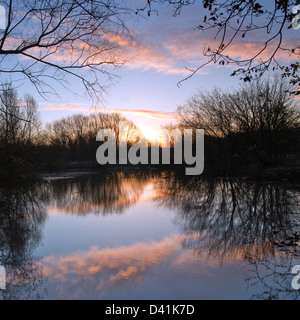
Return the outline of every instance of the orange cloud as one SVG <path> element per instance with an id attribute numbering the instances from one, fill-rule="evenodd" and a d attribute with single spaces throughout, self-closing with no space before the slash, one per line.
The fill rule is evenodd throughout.
<path id="1" fill-rule="evenodd" d="M 94 246 L 89 250 L 76 253 L 64 257 L 50 256 L 43 259 L 42 264 L 44 265 L 43 274 L 48 277 L 52 277 L 56 279 L 64 280 L 68 276 L 76 275 L 77 279 L 86 280 L 91 279 L 96 275 L 104 274 L 105 278 L 98 290 L 108 287 L 119 281 L 127 280 L 144 272 L 151 267 L 159 264 L 166 260 L 170 259 L 173 253 L 181 250 L 181 241 L 192 236 L 178 235 L 166 238 L 160 242 L 154 241 L 147 243 L 137 243 L 131 246 L 106 249 L 100 249 Z"/>
<path id="2" fill-rule="evenodd" d="M 107 34 L 106 37 L 110 42 L 115 44 L 119 47 L 123 54 L 130 58 L 129 63 L 125 66 L 132 69 L 143 69 L 147 70 L 152 69 L 156 70 L 160 72 L 171 74 L 187 74 L 187 70 L 183 67 L 178 67 L 177 62 L 172 55 L 163 44 L 155 45 L 145 41 L 140 41 L 136 36 L 134 39 L 130 39 L 124 36 L 120 35 L 111 34 Z"/>
<path id="3" fill-rule="evenodd" d="M 70 111 L 83 111 L 88 112 L 90 109 L 91 108 L 84 104 L 50 104 L 45 107 L 41 109 L 44 111 L 51 111 L 60 110 L 65 111 L 63 110 Z"/>
<path id="4" fill-rule="evenodd" d="M 86 251 L 77 252 L 67 256 L 48 256 L 41 261 L 44 276 L 68 285 L 60 287 L 61 290 L 69 290 L 68 287 L 72 287 L 72 292 L 73 298 L 83 297 L 83 293 L 96 291 L 98 296 L 119 283 L 125 281 L 137 281 L 143 279 L 143 275 L 152 268 L 165 264 L 180 274 L 202 274 L 208 272 L 211 267 L 219 264 L 236 262 L 237 261 L 244 261 L 246 256 L 264 257 L 273 248 L 266 249 L 265 245 L 255 244 L 251 244 L 240 247 L 226 248 L 226 252 L 222 250 L 222 244 L 216 241 L 206 248 L 205 237 L 201 240 L 200 234 L 194 234 L 185 234 L 169 236 L 161 241 L 154 241 L 142 243 L 136 243 L 130 246 L 124 246 L 115 248 L 101 249 L 93 247 Z M 182 250 L 182 243 L 186 241 L 194 241 L 198 242 L 200 239 L 203 246 L 196 250 Z M 200 263 L 201 261 L 205 261 L 205 266 Z"/>
<path id="5" fill-rule="evenodd" d="M 104 111 L 111 113 L 129 114 L 132 114 L 146 116 L 150 118 L 163 120 L 166 119 L 168 120 L 176 118 L 176 114 L 174 112 L 154 111 L 142 109 L 109 109 Z"/>
<path id="6" fill-rule="evenodd" d="M 166 120 L 170 120 L 176 118 L 176 113 L 172 112 L 159 111 L 155 111 L 142 109 L 110 109 L 98 107 L 90 107 L 84 104 L 79 104 L 73 103 L 75 104 L 49 104 L 42 108 L 43 111 L 53 111 L 60 110 L 64 111 L 93 112 L 115 113 L 124 114 L 132 114 L 144 116 L 154 119 Z"/>
<path id="7" fill-rule="evenodd" d="M 201 37 L 201 33 L 197 32 L 187 34 L 185 33 L 171 36 L 168 41 L 163 44 L 166 46 L 173 57 L 180 57 L 192 64 L 194 63 L 201 64 L 201 62 L 207 61 L 203 54 L 209 46 L 213 50 L 218 48 L 221 42 L 213 37 L 209 38 Z M 241 60 L 246 60 L 251 58 L 259 53 L 264 48 L 265 42 L 262 40 L 257 41 L 257 38 L 253 38 L 248 40 L 235 40 L 224 50 L 223 54 L 231 57 L 232 58 L 238 58 Z M 262 53 L 256 58 L 266 60 L 271 56 L 276 48 L 277 43 L 275 38 L 274 41 L 270 42 Z M 276 59 L 293 60 L 300 58 L 300 52 L 298 48 L 298 51 L 295 51 L 295 55 L 290 55 L 286 50 L 278 50 L 276 54 Z M 283 41 L 281 46 L 285 48 L 291 48 L 296 46 L 295 41 L 287 40 Z"/>
<path id="8" fill-rule="evenodd" d="M 111 42 L 116 44 L 124 54 L 132 58 L 127 65 L 127 68 L 151 70 L 152 69 L 169 74 L 177 74 L 186 75 L 190 72 L 184 67 L 193 65 L 197 66 L 207 61 L 203 53 L 207 47 L 216 48 L 220 45 L 219 41 L 213 38 L 206 38 L 202 37 L 200 32 L 182 32 L 175 34 L 160 34 L 155 37 L 156 43 L 152 43 L 149 39 L 149 35 L 137 34 L 133 40 L 120 35 L 106 35 L 107 39 Z M 257 55 L 264 46 L 264 41 L 257 41 L 257 39 L 249 39 L 249 41 L 233 41 L 230 45 L 223 53 L 233 58 L 237 58 L 245 60 Z M 273 42 L 269 43 L 265 50 L 256 59 L 268 59 L 273 53 L 277 46 L 276 39 Z M 295 56 L 290 56 L 286 50 L 279 50 L 276 54 L 276 59 L 295 60 Z M 296 43 L 289 41 L 285 41 L 281 46 L 290 48 L 294 47 Z M 204 74 L 206 73 L 203 69 L 201 72 Z M 156 40 L 160 37 L 161 41 Z"/>
<path id="9" fill-rule="evenodd" d="M 263 259 L 271 255 L 284 256 L 284 251 L 275 251 L 270 241 L 269 246 L 265 243 L 259 244 L 246 244 L 242 246 L 226 246 L 226 241 L 215 240 L 209 241 L 208 235 L 196 233 L 169 236 L 160 241 L 139 242 L 129 246 L 101 249 L 95 246 L 89 249 L 72 253 L 68 255 L 52 255 L 34 262 L 35 266 L 48 281 L 55 293 L 56 298 L 80 299 L 91 296 L 100 298 L 108 290 L 127 282 L 147 281 L 147 275 L 161 266 L 167 266 L 170 274 L 176 277 L 176 281 L 186 281 L 186 275 L 193 275 L 195 279 L 201 275 L 212 272 L 213 267 L 220 265 L 244 261 L 248 259 Z M 18 271 L 17 276 L 8 274 L 7 283 L 20 286 L 28 281 L 27 277 L 18 277 Z M 191 241 L 191 246 L 187 245 Z"/>
<path id="10" fill-rule="evenodd" d="M 136 31 L 131 38 L 126 34 L 106 33 L 102 35 L 103 43 L 100 45 L 91 46 L 83 43 L 74 44 L 72 51 L 67 48 L 62 48 L 59 50 L 53 49 L 53 53 L 48 57 L 52 61 L 61 62 L 72 61 L 92 63 L 107 62 L 109 65 L 113 60 L 116 65 L 126 63 L 126 67 L 130 69 L 155 70 L 167 74 L 176 74 L 184 76 L 190 74 L 185 66 L 198 66 L 207 60 L 203 55 L 205 47 L 217 48 L 219 44 L 218 40 L 214 39 L 214 35 L 203 37 L 202 32 L 181 29 L 180 32 L 169 28 L 165 30 L 158 26 L 155 34 L 151 34 L 149 31 L 141 29 Z M 247 36 L 243 41 L 235 40 L 223 53 L 241 59 L 249 59 L 258 53 L 264 47 L 264 40 L 257 41 L 258 38 L 252 37 L 247 41 Z M 269 58 L 275 48 L 277 39 L 273 40 L 258 58 L 265 59 Z M 290 56 L 285 50 L 279 50 L 276 54 L 276 59 L 295 60 L 296 56 Z M 6 44 L 6 49 L 15 48 L 19 43 L 20 39 L 7 39 Z M 285 40 L 282 45 L 289 48 L 296 46 L 295 41 Z M 42 54 L 40 47 L 29 52 L 36 54 Z M 204 70 L 200 71 L 204 74 Z M 161 31 L 159 34 L 157 30 Z"/>
<path id="11" fill-rule="evenodd" d="M 238 57 L 242 60 L 246 60 L 251 58 L 259 53 L 263 49 L 265 45 L 263 41 L 258 41 L 246 42 L 238 41 L 240 42 L 235 42 L 230 45 L 225 51 L 224 49 L 224 54 L 234 57 Z M 264 50 L 261 54 L 258 55 L 256 59 L 266 60 L 270 58 L 274 52 L 277 46 L 277 43 L 270 43 Z M 276 54 L 276 59 L 291 60 L 295 60 L 297 55 L 300 59 L 300 53 L 298 50 L 298 54 L 291 56 L 287 51 L 283 50 L 279 50 Z M 292 43 L 287 43 L 283 46 L 285 47 L 291 48 L 296 44 Z"/>

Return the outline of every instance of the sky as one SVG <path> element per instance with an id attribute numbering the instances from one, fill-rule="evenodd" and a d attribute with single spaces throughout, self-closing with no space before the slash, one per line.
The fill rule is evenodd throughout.
<path id="1" fill-rule="evenodd" d="M 162 125 L 171 122 L 175 122 L 174 113 L 178 105 L 184 104 L 187 99 L 197 91 L 203 89 L 211 90 L 214 86 L 230 88 L 237 85 L 238 79 L 229 79 L 232 70 L 223 68 L 213 68 L 201 70 L 198 74 L 178 86 L 178 82 L 184 79 L 189 73 L 185 67 L 196 67 L 201 60 L 203 48 L 206 42 L 201 39 L 200 31 L 194 30 L 199 20 L 199 13 L 202 7 L 198 6 L 196 11 L 194 6 L 185 9 L 179 17 L 173 17 L 173 8 L 161 8 L 158 15 L 154 13 L 150 17 L 138 19 L 130 22 L 130 28 L 133 38 L 130 44 L 123 39 L 118 40 L 123 46 L 124 50 L 132 60 L 116 71 L 118 77 L 117 81 L 108 88 L 107 93 L 103 96 L 102 103 L 98 104 L 99 110 L 106 110 L 119 111 L 127 118 L 143 129 L 144 134 L 149 137 L 160 129 Z M 60 94 L 60 99 L 49 102 L 39 100 L 40 109 L 43 122 L 50 122 L 61 117 L 79 112 L 86 114 L 90 112 L 91 102 L 84 98 L 76 97 L 70 93 L 65 91 Z"/>
<path id="2" fill-rule="evenodd" d="M 175 120 L 174 116 L 177 106 L 184 104 L 188 98 L 200 90 L 212 90 L 215 86 L 229 91 L 237 87 L 241 82 L 238 77 L 230 77 L 233 67 L 225 66 L 211 65 L 204 68 L 188 80 L 184 81 L 178 86 L 179 82 L 189 75 L 187 68 L 193 68 L 199 66 L 204 61 L 203 52 L 204 47 L 216 43 L 214 39 L 215 31 L 203 33 L 196 29 L 204 14 L 202 4 L 196 4 L 185 8 L 178 17 L 173 17 L 173 7 L 161 6 L 158 14 L 153 13 L 150 17 L 135 18 L 127 22 L 132 36 L 131 41 L 121 35 L 109 40 L 115 42 L 123 53 L 131 59 L 128 63 L 114 71 L 118 78 L 115 82 L 111 84 L 97 105 L 96 109 L 92 109 L 92 102 L 84 94 L 83 89 L 75 79 L 69 79 L 70 91 L 58 86 L 55 88 L 60 96 L 53 96 L 46 100 L 34 92 L 33 88 L 26 84 L 20 90 L 32 94 L 38 102 L 41 118 L 44 124 L 77 113 L 88 114 L 94 110 L 116 112 L 121 113 L 137 125 L 142 128 L 146 136 L 150 136 L 159 130 L 162 125 Z M 262 39 L 259 33 L 242 42 L 237 42 L 232 44 L 230 53 L 234 56 L 245 58 L 254 53 L 261 44 Z M 300 30 L 290 29 L 287 34 L 288 41 L 295 42 L 299 41 Z M 136 7 L 141 1 L 132 1 Z"/>

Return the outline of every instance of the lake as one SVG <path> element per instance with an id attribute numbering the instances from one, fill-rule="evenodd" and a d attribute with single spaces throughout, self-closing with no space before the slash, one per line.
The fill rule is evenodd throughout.
<path id="1" fill-rule="evenodd" d="M 6 289 L 0 291 L 0 299 L 173 299 L 177 300 L 226 299 L 298 299 L 300 290 L 292 286 L 292 268 L 300 264 L 300 188 L 282 184 L 252 182 L 243 180 L 225 179 L 207 180 L 191 176 L 185 177 L 170 171 L 142 171 L 125 169 L 100 173 L 65 173 L 45 175 L 42 180 L 34 184 L 0 189 L 0 264 L 6 268 Z"/>

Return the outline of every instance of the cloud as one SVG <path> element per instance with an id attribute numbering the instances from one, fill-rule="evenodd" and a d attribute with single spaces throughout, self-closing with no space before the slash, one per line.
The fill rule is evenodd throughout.
<path id="1" fill-rule="evenodd" d="M 143 35 L 135 35 L 134 39 L 130 39 L 126 36 L 110 34 L 107 34 L 106 37 L 110 42 L 115 44 L 119 47 L 123 54 L 129 57 L 129 61 L 126 65 L 127 68 L 132 69 L 155 70 L 162 73 L 171 74 L 175 74 L 186 75 L 189 71 L 182 65 L 178 64 L 178 59 L 169 51 L 168 47 L 161 43 L 153 43 L 148 39 L 143 37 Z"/>
<path id="2" fill-rule="evenodd" d="M 244 261 L 246 256 L 260 258 L 272 251 L 272 245 L 266 250 L 265 244 L 248 244 L 243 247 L 226 248 L 226 253 L 221 249 L 222 245 L 217 241 L 209 247 L 204 246 L 196 250 L 191 250 L 183 249 L 182 244 L 187 241 L 199 241 L 199 233 L 172 235 L 159 241 L 139 242 L 128 246 L 124 246 L 102 249 L 95 246 L 87 250 L 75 252 L 69 255 L 63 256 L 53 255 L 46 257 L 40 261 L 43 271 L 43 275 L 53 282 L 55 293 L 60 294 L 64 297 L 75 299 L 89 295 L 98 297 L 106 293 L 107 290 L 119 289 L 121 284 L 128 282 L 134 283 L 140 281 L 147 281 L 147 276 L 152 273 L 156 274 L 160 274 L 161 266 L 168 266 L 172 275 L 176 277 L 176 281 L 186 281 L 186 274 L 195 276 L 204 275 L 210 272 L 214 266 L 225 263 L 228 264 L 239 261 Z"/>
<path id="3" fill-rule="evenodd" d="M 74 103 L 66 104 L 63 103 L 59 104 L 49 104 L 41 108 L 42 111 L 56 111 L 60 110 L 63 111 L 84 112 L 88 112 L 92 113 L 93 112 L 116 113 L 125 115 L 127 114 L 134 115 L 145 116 L 149 118 L 160 120 L 171 120 L 176 118 L 176 113 L 172 112 L 159 111 L 155 111 L 142 109 L 112 109 L 100 107 L 89 107 L 88 105 L 81 103 Z"/>
<path id="4" fill-rule="evenodd" d="M 64 103 L 60 104 L 49 104 L 42 108 L 41 110 L 44 111 L 55 111 L 59 110 L 64 111 L 81 111 L 86 112 L 90 111 L 90 107 L 88 105 L 80 103 L 69 104 L 65 104 Z"/>
<path id="5" fill-rule="evenodd" d="M 140 29 L 134 33 L 133 39 L 129 39 L 121 35 L 106 35 L 107 39 L 118 46 L 123 53 L 132 58 L 125 66 L 130 69 L 135 69 L 154 70 L 168 74 L 173 74 L 188 75 L 190 71 L 186 67 L 192 68 L 198 66 L 207 61 L 207 57 L 204 56 L 204 52 L 209 46 L 213 49 L 218 47 L 220 43 L 217 39 L 215 39 L 213 34 L 204 36 L 201 32 L 184 28 L 180 29 L 161 28 L 160 31 L 157 26 L 155 35 L 147 30 Z M 223 53 L 233 58 L 238 58 L 242 60 L 247 60 L 258 54 L 264 47 L 265 43 L 263 39 L 258 41 L 254 36 L 247 40 L 245 39 L 237 39 L 229 45 L 229 46 Z M 270 58 L 276 49 L 278 39 L 274 39 L 256 59 L 266 59 Z M 276 53 L 276 59 L 280 59 L 289 61 L 295 60 L 295 56 L 290 56 L 286 50 L 278 50 Z M 282 41 L 282 47 L 291 48 L 296 45 L 294 41 L 288 40 Z M 207 69 L 200 71 L 205 75 Z"/>
<path id="6" fill-rule="evenodd" d="M 108 32 L 101 35 L 101 43 L 89 46 L 85 43 L 76 43 L 72 49 L 63 47 L 59 50 L 53 49 L 53 53 L 48 57 L 53 61 L 59 62 L 74 61 L 82 61 L 94 63 L 105 62 L 109 64 L 114 61 L 117 64 L 122 64 L 126 62 L 125 67 L 129 69 L 152 70 L 168 74 L 173 74 L 185 76 L 190 74 L 186 67 L 194 68 L 200 65 L 207 60 L 203 55 L 204 47 L 218 48 L 219 42 L 215 37 L 216 30 L 210 30 L 204 33 L 192 28 L 197 25 L 199 18 L 199 11 L 192 6 L 185 10 L 189 10 L 188 15 L 170 19 L 166 19 L 167 13 L 162 14 L 151 22 L 147 21 L 139 24 L 138 28 L 132 29 L 132 38 L 126 33 L 116 33 Z M 253 35 L 248 33 L 244 39 L 240 38 L 231 43 L 224 53 L 236 58 L 244 59 L 248 59 L 257 54 L 264 45 L 264 38 L 265 34 Z M 258 58 L 267 59 L 273 53 L 278 39 L 273 40 Z M 12 49 L 19 45 L 21 40 L 10 38 L 5 43 L 7 49 Z M 276 54 L 276 58 L 288 60 L 295 59 L 295 57 L 289 56 L 287 52 L 283 50 L 279 50 Z M 285 47 L 291 48 L 297 45 L 295 39 L 287 39 L 281 44 Z M 36 48 L 37 52 L 33 51 L 36 54 L 40 53 L 40 48 Z M 201 71 L 205 73 L 206 69 Z M 89 57 L 88 61 L 84 60 Z"/>
<path id="7" fill-rule="evenodd" d="M 242 60 L 246 60 L 251 58 L 255 56 L 264 48 L 265 44 L 263 41 L 247 41 L 249 42 L 242 41 L 234 42 L 225 50 L 224 49 L 224 53 L 232 57 L 237 57 Z M 256 57 L 257 61 L 259 59 L 266 60 L 270 58 L 273 54 L 277 47 L 277 43 L 270 43 L 264 50 L 263 52 Z M 295 56 L 290 55 L 287 51 L 279 49 L 276 54 L 276 59 L 280 59 L 289 61 L 290 60 L 295 60 Z M 291 48 L 296 44 L 293 43 L 286 42 L 281 46 Z M 298 57 L 300 57 L 300 52 L 298 52 Z"/>
<path id="8" fill-rule="evenodd" d="M 105 111 L 111 113 L 128 114 L 129 114 L 145 116 L 149 118 L 163 120 L 170 120 L 176 118 L 176 113 L 172 112 L 159 111 L 155 111 L 142 109 L 109 109 Z"/>
<path id="9" fill-rule="evenodd" d="M 190 69 L 197 67 L 207 61 L 208 57 L 204 57 L 204 51 L 209 47 L 213 49 L 217 49 L 220 43 L 212 34 L 205 35 L 198 31 L 182 28 L 181 30 L 168 28 L 162 28 L 158 32 L 158 26 L 153 30 L 147 30 L 145 27 L 133 32 L 132 38 L 125 34 L 106 33 L 101 37 L 105 40 L 101 46 L 92 46 L 86 47 L 78 46 L 76 51 L 73 47 L 73 52 L 68 53 L 66 48 L 62 51 L 55 52 L 50 57 L 51 61 L 55 61 L 58 63 L 71 61 L 95 63 L 96 64 L 100 62 L 109 65 L 113 62 L 117 65 L 124 64 L 127 69 L 142 70 L 152 70 L 166 74 L 186 76 L 190 74 Z M 257 41 L 257 38 L 249 37 L 249 39 L 237 40 L 231 43 L 223 53 L 233 58 L 237 58 L 241 60 L 246 60 L 258 54 L 260 50 L 264 47 L 264 40 Z M 276 48 L 276 40 L 275 38 L 257 58 L 265 60 L 271 56 Z M 287 51 L 283 50 L 278 50 L 275 58 L 289 61 L 296 59 L 295 55 L 289 55 Z M 296 44 L 290 40 L 285 40 L 281 46 L 291 48 Z M 207 74 L 207 68 L 201 70 L 201 74 Z"/>
<path id="10" fill-rule="evenodd" d="M 201 33 L 197 32 L 192 33 L 173 35 L 164 44 L 175 59 L 176 57 L 180 57 L 190 64 L 198 63 L 198 65 L 206 61 L 208 57 L 203 56 L 208 47 L 209 47 L 213 50 L 217 49 L 221 42 L 212 36 L 211 38 L 207 37 L 201 37 Z M 265 46 L 264 40 L 257 40 L 257 38 L 249 38 L 249 40 L 235 40 L 223 51 L 223 55 L 227 55 L 232 58 L 237 58 L 241 60 L 247 60 L 257 55 Z M 265 60 L 270 58 L 276 49 L 278 44 L 275 40 L 268 44 L 261 54 L 260 54 L 255 58 Z M 297 53 L 300 58 L 300 51 L 295 51 L 295 55 L 290 55 L 288 51 L 279 49 L 276 53 L 276 59 L 280 59 L 288 61 L 295 60 Z M 285 48 L 291 48 L 296 46 L 295 41 L 287 40 L 282 42 L 281 46 Z"/>
<path id="11" fill-rule="evenodd" d="M 165 238 L 161 241 L 153 241 L 145 243 L 140 242 L 127 247 L 126 246 L 106 249 L 101 249 L 93 247 L 86 251 L 77 252 L 67 256 L 49 256 L 43 259 L 43 275 L 64 281 L 69 277 L 77 277 L 76 283 L 80 283 L 86 281 L 93 280 L 97 276 L 98 285 L 97 288 L 98 291 L 109 288 L 118 282 L 135 278 L 139 275 L 144 273 L 149 269 L 162 263 L 169 260 L 172 263 L 177 263 L 177 260 L 183 262 L 182 258 L 178 260 L 178 255 L 181 251 L 181 241 L 195 237 L 192 235 L 176 235 Z"/>

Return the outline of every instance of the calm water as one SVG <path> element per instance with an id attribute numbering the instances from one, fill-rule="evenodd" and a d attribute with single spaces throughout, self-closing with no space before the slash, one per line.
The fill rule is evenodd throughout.
<path id="1" fill-rule="evenodd" d="M 259 184 L 250 182 L 217 180 L 207 181 L 192 177 L 180 177 L 171 172 L 156 173 L 128 172 L 111 172 L 106 174 L 88 174 L 80 176 L 49 176 L 34 186 L 0 189 L 0 264 L 6 267 L 6 290 L 0 290 L 0 299 L 201 299 L 299 299 L 300 291 L 292 288 L 292 267 L 300 263 L 300 239 L 298 235 L 300 223 L 300 189 L 272 184 Z"/>

